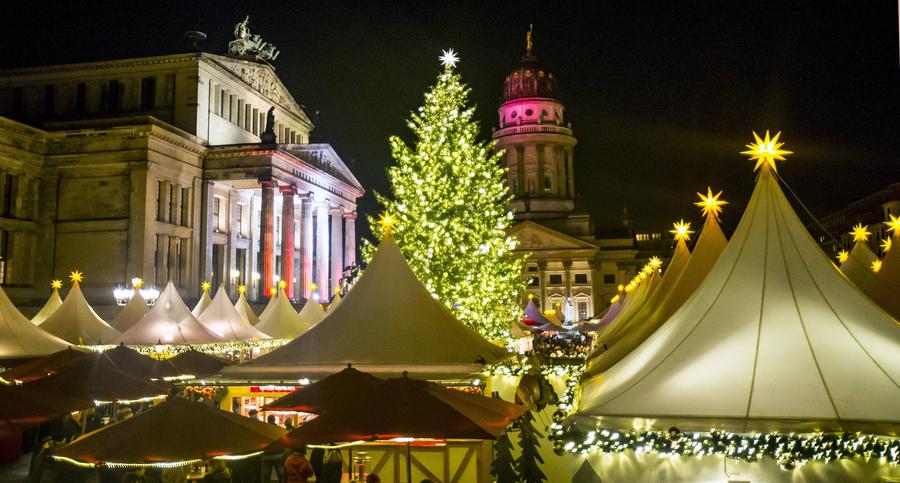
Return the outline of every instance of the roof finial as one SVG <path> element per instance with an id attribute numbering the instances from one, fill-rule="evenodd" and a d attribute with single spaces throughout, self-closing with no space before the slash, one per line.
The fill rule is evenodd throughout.
<path id="1" fill-rule="evenodd" d="M 533 38 L 533 24 L 529 24 L 529 29 L 526 35 L 526 56 L 532 56 Z"/>

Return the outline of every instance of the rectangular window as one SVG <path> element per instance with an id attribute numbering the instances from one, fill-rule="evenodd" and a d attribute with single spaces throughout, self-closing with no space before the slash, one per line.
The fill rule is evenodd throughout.
<path id="1" fill-rule="evenodd" d="M 216 231 L 220 231 L 221 222 L 220 217 L 221 219 L 221 198 L 217 197 L 214 197 L 213 204 L 213 218 L 214 226 Z"/>
<path id="2" fill-rule="evenodd" d="M 191 188 L 182 188 L 181 193 L 181 225 L 186 227 L 190 226 Z"/>
<path id="3" fill-rule="evenodd" d="M 182 265 L 181 261 L 182 253 L 182 240 L 179 238 L 174 241 L 175 254 L 176 274 L 176 278 L 175 282 L 177 286 L 183 286 L 182 279 Z"/>
<path id="4" fill-rule="evenodd" d="M 148 110 L 156 108 L 156 77 L 144 77 L 141 82 L 141 110 Z"/>
<path id="5" fill-rule="evenodd" d="M 53 116 L 55 112 L 55 86 L 51 85 L 47 85 L 44 89 L 44 115 L 49 116 Z"/>
<path id="6" fill-rule="evenodd" d="M 549 284 L 552 285 L 562 285 L 562 275 L 560 274 L 552 274 L 550 275 L 549 276 Z"/>
<path id="7" fill-rule="evenodd" d="M 584 301 L 578 301 L 576 305 L 577 305 L 577 320 L 585 320 L 589 318 L 588 311 L 588 302 Z"/>
<path id="8" fill-rule="evenodd" d="M 248 103 L 246 106 L 245 104 L 244 119 L 243 128 L 248 131 L 250 131 L 251 127 L 251 119 L 252 121 L 251 112 L 251 107 Z"/>
<path id="9" fill-rule="evenodd" d="M 527 267 L 527 271 L 530 272 L 536 272 L 538 271 L 538 267 L 533 265 L 531 265 Z"/>
<path id="10" fill-rule="evenodd" d="M 290 143 L 292 144 L 296 144 L 296 132 L 292 130 L 290 132 Z"/>
<path id="11" fill-rule="evenodd" d="M 615 274 L 611 274 L 607 273 L 608 274 L 603 274 L 603 283 L 606 285 L 614 285 L 616 282 L 616 278 Z"/>
<path id="12" fill-rule="evenodd" d="M 169 194 L 167 215 L 167 219 L 169 223 L 174 224 L 175 220 L 176 213 L 175 204 L 177 199 L 176 194 L 176 184 L 169 184 Z"/>
<path id="13" fill-rule="evenodd" d="M 75 114 L 82 114 L 86 112 L 86 84 L 83 82 L 76 84 L 75 101 Z"/>
<path id="14" fill-rule="evenodd" d="M 157 235 L 154 256 L 155 279 L 158 285 L 163 284 L 168 281 L 165 278 L 165 267 L 163 261 L 164 252 L 163 249 L 163 245 L 165 242 L 165 235 Z"/>
<path id="15" fill-rule="evenodd" d="M 587 274 L 583 273 L 578 273 L 574 275 L 574 283 L 579 284 L 587 284 L 588 282 L 588 278 Z"/>
<path id="16" fill-rule="evenodd" d="M 544 192 L 551 192 L 552 190 L 552 178 L 549 174 L 545 174 L 544 179 Z"/>
<path id="17" fill-rule="evenodd" d="M 227 96 L 226 92 L 220 89 L 218 92 L 218 110 L 217 114 L 224 118 L 225 116 L 225 100 Z"/>
<path id="18" fill-rule="evenodd" d="M 244 119 L 244 101 L 240 98 L 237 102 L 236 124 L 241 127 L 243 127 Z"/>
<path id="19" fill-rule="evenodd" d="M 228 115 L 227 119 L 234 124 L 235 121 L 235 104 L 236 96 L 232 94 L 229 94 L 228 99 Z"/>
<path id="20" fill-rule="evenodd" d="M 257 108 L 253 108 L 252 111 L 252 132 L 255 136 L 259 134 L 259 113 Z"/>
<path id="21" fill-rule="evenodd" d="M 108 113 L 112 113 L 119 112 L 122 107 L 122 101 L 124 90 L 124 84 L 116 80 L 111 80 L 103 85 L 101 92 L 101 111 Z"/>

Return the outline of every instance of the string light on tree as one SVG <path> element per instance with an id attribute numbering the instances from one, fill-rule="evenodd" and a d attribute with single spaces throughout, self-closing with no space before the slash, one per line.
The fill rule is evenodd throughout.
<path id="1" fill-rule="evenodd" d="M 690 236 L 695 232 L 692 230 L 690 230 L 691 224 L 690 222 L 686 222 L 682 219 L 678 222 L 672 224 L 674 229 L 669 231 L 674 235 L 674 239 L 676 242 L 682 240 L 686 242 L 690 241 Z"/>
<path id="2" fill-rule="evenodd" d="M 517 299 L 524 289 L 523 272 L 524 258 L 514 256 L 516 241 L 507 233 L 513 219 L 509 208 L 510 194 L 505 184 L 506 168 L 499 162 L 502 152 L 495 152 L 493 143 L 479 140 L 480 133 L 469 98 L 470 92 L 454 69 L 460 59 L 452 49 L 447 49 L 440 58 L 443 66 L 436 83 L 425 95 L 424 105 L 411 115 L 408 124 L 414 135 L 415 144 L 408 144 L 395 135 L 390 140 L 392 155 L 396 164 L 388 169 L 392 196 L 375 195 L 386 211 L 379 220 L 370 219 L 373 233 L 380 239 L 391 235 L 420 281 L 461 320 L 489 339 L 496 340 L 508 338 L 511 321 L 519 317 Z M 364 257 L 369 260 L 374 252 L 372 246 L 364 246 Z"/>
<path id="3" fill-rule="evenodd" d="M 702 215 L 707 216 L 711 214 L 717 218 L 722 212 L 722 206 L 723 206 L 729 203 L 727 201 L 719 199 L 723 192 L 719 191 L 717 194 L 713 195 L 711 187 L 708 188 L 707 194 L 697 193 L 701 201 L 694 203 L 697 206 L 702 208 Z"/>
<path id="4" fill-rule="evenodd" d="M 754 131 L 753 134 L 756 142 L 745 146 L 749 149 L 740 153 L 750 156 L 750 160 L 757 160 L 754 172 L 765 166 L 776 172 L 777 170 L 775 160 L 784 161 L 786 155 L 793 154 L 793 152 L 780 149 L 785 143 L 779 141 L 781 133 L 780 130 L 774 137 L 770 138 L 770 132 L 767 130 L 764 138 L 760 138 Z"/>

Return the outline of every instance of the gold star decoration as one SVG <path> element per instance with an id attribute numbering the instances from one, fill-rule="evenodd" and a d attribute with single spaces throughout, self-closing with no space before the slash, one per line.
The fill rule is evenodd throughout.
<path id="1" fill-rule="evenodd" d="M 882 267 L 882 260 L 878 259 L 876 259 L 872 261 L 871 266 L 871 270 L 876 273 L 879 272 Z"/>
<path id="2" fill-rule="evenodd" d="M 341 291 L 342 290 L 340 286 L 336 286 L 333 290 L 333 291 L 335 295 L 340 295 Z"/>
<path id="3" fill-rule="evenodd" d="M 840 250 L 836 256 L 838 261 L 842 264 L 846 262 L 849 258 L 849 254 L 847 250 Z"/>
<path id="4" fill-rule="evenodd" d="M 62 281 L 58 279 L 54 279 L 56 280 L 52 280 L 50 287 L 54 289 L 58 289 L 62 288 Z"/>
<path id="5" fill-rule="evenodd" d="M 245 285 L 242 284 L 237 287 L 237 290 L 240 295 L 246 294 L 247 288 Z"/>
<path id="6" fill-rule="evenodd" d="M 144 283 L 144 282 L 140 277 L 136 277 L 131 280 L 132 285 L 134 289 L 139 289 L 143 287 Z"/>
<path id="7" fill-rule="evenodd" d="M 880 246 L 885 254 L 891 250 L 892 246 L 892 238 L 888 237 L 884 239 L 883 239 L 881 244 L 880 245 Z"/>
<path id="8" fill-rule="evenodd" d="M 277 288 L 275 287 L 271 287 L 269 291 L 271 296 L 273 296 L 277 295 Z"/>
<path id="9" fill-rule="evenodd" d="M 318 288 L 317 284 L 315 283 L 311 283 L 309 288 L 311 292 L 315 292 Z"/>
<path id="10" fill-rule="evenodd" d="M 711 214 L 717 218 L 722 212 L 722 206 L 728 204 L 728 202 L 724 200 L 720 200 L 719 198 L 722 194 L 721 190 L 717 194 L 713 195 L 711 187 L 708 187 L 708 191 L 706 195 L 698 192 L 697 194 L 700 198 L 701 201 L 694 204 L 702 209 L 702 215 L 707 216 Z"/>
<path id="11" fill-rule="evenodd" d="M 70 281 L 74 284 L 77 284 L 83 281 L 84 277 L 83 278 L 83 273 L 77 270 L 75 270 L 70 273 L 69 277 Z"/>
<path id="12" fill-rule="evenodd" d="M 280 280 L 278 283 L 278 287 L 283 290 L 287 287 L 287 282 L 284 280 Z"/>
<path id="13" fill-rule="evenodd" d="M 201 288 L 204 292 L 208 292 L 210 290 L 211 286 L 211 282 L 207 281 L 205 281 L 201 283 Z"/>
<path id="14" fill-rule="evenodd" d="M 622 292 L 625 291 L 625 286 L 623 284 L 619 284 L 617 287 L 618 292 Z"/>
<path id="15" fill-rule="evenodd" d="M 662 260 L 658 257 L 655 256 L 650 258 L 648 263 L 651 267 L 653 269 L 658 269 L 662 264 Z"/>
<path id="16" fill-rule="evenodd" d="M 380 215 L 378 222 L 381 226 L 383 231 L 384 236 L 390 236 L 397 221 L 391 214 L 386 211 Z"/>
<path id="17" fill-rule="evenodd" d="M 781 133 L 780 130 L 774 137 L 770 137 L 768 129 L 764 138 L 760 138 L 754 131 L 753 134 L 756 142 L 745 146 L 749 149 L 740 153 L 750 156 L 750 160 L 756 160 L 757 162 L 753 170 L 756 171 L 763 166 L 771 168 L 773 172 L 777 171 L 775 161 L 785 161 L 785 155 L 793 154 L 793 152 L 780 149 L 785 143 L 779 141 Z"/>
<path id="18" fill-rule="evenodd" d="M 868 226 L 865 226 L 860 223 L 854 226 L 851 230 L 850 234 L 852 235 L 855 242 L 866 242 L 871 234 L 868 230 Z"/>
<path id="19" fill-rule="evenodd" d="M 887 230 L 895 236 L 900 236 L 900 216 L 889 215 L 890 220 L 885 222 L 887 226 Z"/>
<path id="20" fill-rule="evenodd" d="M 527 298 L 528 298 L 529 301 L 533 300 L 534 296 L 533 294 L 529 293 Z"/>
<path id="21" fill-rule="evenodd" d="M 686 242 L 690 240 L 690 235 L 696 232 L 690 230 L 691 222 L 686 222 L 682 219 L 678 222 L 672 224 L 674 229 L 669 231 L 674 235 L 674 239 L 677 243 L 677 241 L 682 240 Z"/>
<path id="22" fill-rule="evenodd" d="M 617 294 L 610 299 L 610 303 L 615 303 L 620 299 L 620 295 Z"/>

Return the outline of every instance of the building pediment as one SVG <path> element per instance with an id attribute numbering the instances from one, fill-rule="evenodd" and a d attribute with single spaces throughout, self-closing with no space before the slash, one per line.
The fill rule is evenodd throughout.
<path id="1" fill-rule="evenodd" d="M 288 152 L 292 155 L 324 172 L 333 176 L 358 189 L 363 193 L 364 189 L 360 183 L 330 145 L 326 143 L 318 144 L 282 145 L 280 149 Z"/>
<path id="2" fill-rule="evenodd" d="M 596 245 L 590 243 L 570 236 L 532 221 L 525 221 L 513 226 L 510 230 L 510 235 L 515 236 L 519 241 L 519 249 L 534 251 L 537 250 L 564 250 L 587 249 L 597 249 Z"/>
<path id="3" fill-rule="evenodd" d="M 299 117 L 304 121 L 311 125 L 309 120 L 302 108 L 296 101 L 275 73 L 273 67 L 253 61 L 209 54 L 204 54 L 210 61 L 237 77 L 243 82 L 284 109 Z"/>

